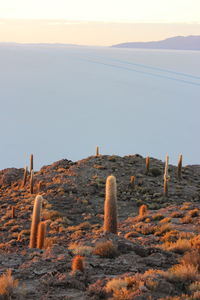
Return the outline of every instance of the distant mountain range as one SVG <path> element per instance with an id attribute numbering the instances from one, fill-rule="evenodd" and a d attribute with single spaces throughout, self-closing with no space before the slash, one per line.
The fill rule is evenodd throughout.
<path id="1" fill-rule="evenodd" d="M 127 48 L 135 48 L 154 49 L 165 49 L 184 50 L 200 50 L 200 35 L 194 35 L 196 36 L 190 35 L 192 36 L 179 36 L 173 37 L 158 41 L 146 42 L 130 42 L 118 44 L 112 46 L 110 47 Z"/>

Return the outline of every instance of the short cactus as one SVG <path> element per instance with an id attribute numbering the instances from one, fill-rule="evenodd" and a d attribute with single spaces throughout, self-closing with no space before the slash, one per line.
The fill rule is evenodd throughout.
<path id="1" fill-rule="evenodd" d="M 147 205 L 144 204 L 140 206 L 139 211 L 139 217 L 143 217 L 146 216 L 147 212 Z"/>
<path id="2" fill-rule="evenodd" d="M 38 226 L 37 239 L 37 248 L 42 249 L 44 248 L 44 245 L 46 233 L 46 226 L 45 222 L 40 222 Z"/>
<path id="3" fill-rule="evenodd" d="M 131 176 L 130 179 L 130 186 L 133 190 L 135 187 L 135 176 Z"/>
<path id="4" fill-rule="evenodd" d="M 78 271 L 84 272 L 84 260 L 82 256 L 78 255 L 77 255 L 73 258 L 72 263 L 72 271 L 74 274 L 77 270 Z"/>
<path id="5" fill-rule="evenodd" d="M 16 212 L 15 206 L 12 206 L 12 218 L 15 218 L 15 210 Z"/>
<path id="6" fill-rule="evenodd" d="M 148 155 L 146 158 L 146 176 L 149 172 L 150 166 L 150 158 Z"/>
<path id="7" fill-rule="evenodd" d="M 99 156 L 99 148 L 100 147 L 96 146 L 96 156 Z"/>
<path id="8" fill-rule="evenodd" d="M 115 176 L 111 176 L 113 175 L 109 176 L 108 175 L 106 182 L 106 193 L 104 207 L 104 232 L 108 232 L 116 234 L 117 232 L 117 189 L 116 180 Z"/>
<path id="9" fill-rule="evenodd" d="M 36 248 L 37 246 L 37 238 L 38 226 L 40 222 L 43 197 L 39 195 L 37 195 L 34 202 L 34 205 L 32 219 L 31 229 L 30 238 L 30 242 L 29 247 L 32 248 Z"/>

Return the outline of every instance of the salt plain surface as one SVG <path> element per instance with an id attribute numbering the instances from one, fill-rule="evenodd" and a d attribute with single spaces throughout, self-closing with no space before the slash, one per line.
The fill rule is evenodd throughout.
<path id="1" fill-rule="evenodd" d="M 184 164 L 200 164 L 199 156 L 200 142 L 199 136 L 200 122 L 200 51 L 185 51 L 126 49 L 121 49 L 105 47 L 85 47 L 69 45 L 30 45 L 0 44 L 0 100 L 1 104 L 0 117 L 1 138 L 0 157 L 0 169 L 11 167 L 24 167 L 28 162 L 30 153 L 34 153 L 35 159 L 35 169 L 63 158 L 77 160 L 95 154 L 95 145 L 99 145 L 101 154 L 108 154 L 125 155 L 138 153 L 144 156 L 148 155 L 164 160 L 167 151 L 169 155 L 171 163 L 175 164 L 178 158 L 179 153 L 183 153 Z"/>

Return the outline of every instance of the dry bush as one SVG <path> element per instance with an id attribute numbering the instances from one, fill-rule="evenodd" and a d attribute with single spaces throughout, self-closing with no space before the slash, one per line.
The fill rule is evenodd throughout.
<path id="1" fill-rule="evenodd" d="M 160 221 L 160 222 L 158 223 L 163 224 L 171 222 L 171 218 L 169 217 L 167 217 L 161 220 Z"/>
<path id="2" fill-rule="evenodd" d="M 193 283 L 191 282 L 198 281 L 200 277 L 197 266 L 195 266 L 191 264 L 179 264 L 174 266 L 167 271 L 162 274 L 170 281 L 180 282 L 184 284 Z"/>
<path id="3" fill-rule="evenodd" d="M 198 235 L 194 237 L 191 239 L 191 244 L 192 248 L 200 250 L 200 235 Z"/>
<path id="4" fill-rule="evenodd" d="M 168 223 L 164 224 L 160 226 L 157 226 L 157 228 L 154 234 L 156 236 L 160 236 L 164 234 L 169 231 L 172 231 L 173 229 L 172 225 Z"/>
<path id="5" fill-rule="evenodd" d="M 181 208 L 180 206 L 180 210 L 189 210 L 191 205 L 191 203 L 184 203 L 184 204 Z"/>
<path id="6" fill-rule="evenodd" d="M 67 227 L 67 230 L 70 231 L 76 231 L 83 230 L 87 230 L 91 228 L 91 224 L 88 222 L 82 222 L 84 223 L 80 223 L 80 224 L 75 226 L 71 226 Z"/>
<path id="7" fill-rule="evenodd" d="M 135 227 L 135 229 L 137 232 L 142 234 L 145 235 L 153 234 L 156 230 L 156 226 L 142 223 L 138 223 Z"/>
<path id="8" fill-rule="evenodd" d="M 193 223 L 193 218 L 191 216 L 187 215 L 186 216 L 180 219 L 180 221 L 182 224 L 186 224 Z"/>
<path id="9" fill-rule="evenodd" d="M 177 212 L 175 211 L 171 213 L 170 216 L 172 218 L 179 218 L 183 217 L 183 213 Z"/>
<path id="10" fill-rule="evenodd" d="M 115 290 L 119 290 L 123 288 L 125 288 L 126 289 L 128 285 L 128 283 L 127 279 L 126 279 L 115 278 L 107 282 L 106 287 L 106 291 L 109 292 L 114 292 Z"/>
<path id="11" fill-rule="evenodd" d="M 144 222 L 146 223 L 150 223 L 151 222 L 151 218 L 149 217 L 145 219 Z"/>
<path id="12" fill-rule="evenodd" d="M 117 248 L 116 248 L 112 242 L 113 241 L 104 241 L 106 242 L 101 242 L 97 243 L 94 250 L 93 249 L 93 254 L 97 255 L 101 257 L 108 258 L 113 258 L 117 256 L 118 254 Z"/>
<path id="13" fill-rule="evenodd" d="M 157 221 L 159 221 L 165 218 L 164 217 L 162 214 L 156 213 L 158 214 L 156 214 L 152 216 L 152 220 Z"/>
<path id="14" fill-rule="evenodd" d="M 190 240 L 184 239 L 179 239 L 175 242 L 166 242 L 160 246 L 161 248 L 165 250 L 170 251 L 181 254 L 189 250 L 191 250 L 191 244 Z"/>
<path id="15" fill-rule="evenodd" d="M 83 256 L 90 256 L 92 253 L 94 248 L 89 246 L 84 245 L 75 243 L 71 243 L 68 248 L 68 249 L 72 250 L 73 254 Z"/>
<path id="16" fill-rule="evenodd" d="M 200 291 L 198 291 L 194 292 L 194 293 L 191 297 L 190 299 L 193 300 L 199 300 L 200 298 Z"/>
<path id="17" fill-rule="evenodd" d="M 189 290 L 192 292 L 196 292 L 199 291 L 200 293 L 200 281 L 196 281 L 194 282 L 189 286 Z"/>
<path id="18" fill-rule="evenodd" d="M 49 220 L 54 221 L 59 218 L 64 216 L 62 214 L 62 213 L 59 212 L 54 210 L 50 210 L 44 209 L 46 210 L 43 210 L 42 214 L 42 218 L 45 220 Z"/>
<path id="19" fill-rule="evenodd" d="M 113 293 L 113 294 L 112 298 L 108 298 L 111 300 L 111 299 L 116 300 L 129 300 L 136 299 L 135 297 L 139 296 L 143 293 L 139 290 L 133 291 L 128 289 L 128 290 L 125 288 L 120 288 L 122 289 L 115 290 Z"/>
<path id="20" fill-rule="evenodd" d="M 179 232 L 179 237 L 182 239 L 190 239 L 194 238 L 195 234 L 191 232 L 186 232 L 182 231 L 184 232 Z"/>
<path id="21" fill-rule="evenodd" d="M 193 217 L 191 218 L 199 216 L 199 211 L 196 207 L 196 209 L 190 210 L 188 212 L 188 216 Z"/>
<path id="22" fill-rule="evenodd" d="M 175 230 L 171 230 L 173 231 L 169 231 L 165 233 L 163 237 L 162 237 L 159 239 L 163 242 L 176 242 L 179 238 L 179 231 Z"/>
<path id="23" fill-rule="evenodd" d="M 127 239 L 137 237 L 139 236 L 138 232 L 136 231 L 132 231 L 127 233 L 123 236 Z"/>
<path id="24" fill-rule="evenodd" d="M 182 257 L 180 262 L 185 265 L 191 264 L 192 265 L 198 268 L 198 271 L 200 271 L 200 254 L 198 250 L 195 250 L 188 252 Z"/>
<path id="25" fill-rule="evenodd" d="M 0 296 L 2 296 L 4 300 L 9 299 L 10 299 L 13 294 L 16 290 L 18 286 L 18 280 L 15 280 L 12 276 L 11 271 L 9 268 L 4 274 L 0 276 Z"/>
<path id="26" fill-rule="evenodd" d="M 44 249 L 51 248 L 53 245 L 57 244 L 57 237 L 46 237 L 44 243 Z"/>

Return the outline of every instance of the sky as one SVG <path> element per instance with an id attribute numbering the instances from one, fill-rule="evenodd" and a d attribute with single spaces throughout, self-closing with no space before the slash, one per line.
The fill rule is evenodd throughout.
<path id="1" fill-rule="evenodd" d="M 114 0 L 13 0 L 0 0 L 0 42 L 22 42 L 35 43 L 40 42 L 59 43 L 67 43 L 101 45 L 106 45 L 128 41 L 143 41 L 156 40 L 176 35 L 181 35 L 200 34 L 200 0 Z"/>

